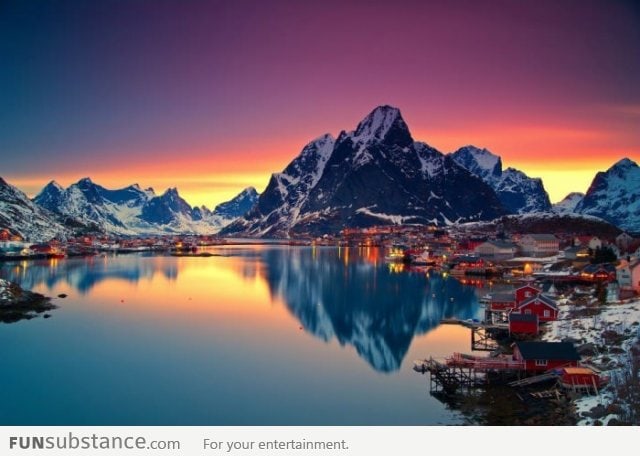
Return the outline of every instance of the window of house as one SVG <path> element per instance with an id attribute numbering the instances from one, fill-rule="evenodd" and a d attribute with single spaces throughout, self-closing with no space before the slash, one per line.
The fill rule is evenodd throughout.
<path id="1" fill-rule="evenodd" d="M 530 314 L 532 313 L 531 309 L 525 309 L 525 314 Z"/>
<path id="2" fill-rule="evenodd" d="M 547 360 L 536 359 L 535 361 L 535 365 L 538 366 L 546 366 L 548 362 Z"/>
<path id="3" fill-rule="evenodd" d="M 550 317 L 550 310 L 545 310 L 544 312 L 544 316 L 546 317 Z"/>

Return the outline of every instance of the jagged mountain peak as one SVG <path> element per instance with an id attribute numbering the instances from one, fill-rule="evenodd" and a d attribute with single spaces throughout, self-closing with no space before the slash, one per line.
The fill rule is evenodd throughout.
<path id="1" fill-rule="evenodd" d="M 318 160 L 318 155 L 325 156 L 325 162 L 333 147 L 336 141 L 331 134 L 325 134 L 315 139 L 304 146 L 299 156 L 297 161 L 292 162 L 291 164 L 305 162 L 311 160 Z M 297 167 L 293 167 L 287 167 L 284 171 L 285 174 Z"/>
<path id="2" fill-rule="evenodd" d="M 247 187 L 232 199 L 223 203 L 218 204 L 214 209 L 213 214 L 222 218 L 230 220 L 240 217 L 249 211 L 256 203 L 259 197 L 258 193 L 254 187 Z"/>
<path id="3" fill-rule="evenodd" d="M 169 189 L 168 187 L 162 195 L 164 197 L 179 197 L 179 193 L 177 187 L 170 187 Z"/>
<path id="4" fill-rule="evenodd" d="M 584 198 L 585 194 L 580 192 L 571 192 L 564 198 L 559 202 L 553 205 L 553 211 L 559 213 L 572 213 L 583 198 Z"/>
<path id="5" fill-rule="evenodd" d="M 43 188 L 46 189 L 54 189 L 60 191 L 64 191 L 64 187 L 60 185 L 57 181 L 53 180 L 52 180 Z"/>
<path id="6" fill-rule="evenodd" d="M 628 158 L 623 158 L 610 167 L 607 171 L 597 173 L 585 195 L 575 208 L 575 212 L 582 214 L 597 216 L 606 220 L 625 230 L 636 232 L 640 232 L 640 167 L 632 160 Z"/>
<path id="7" fill-rule="evenodd" d="M 55 180 L 51 180 L 33 199 L 33 202 L 37 204 L 50 210 L 58 205 L 65 191 L 65 189 L 59 184 Z"/>
<path id="8" fill-rule="evenodd" d="M 239 197 L 253 196 L 257 196 L 259 194 L 253 185 L 242 190 L 238 196 Z"/>
<path id="9" fill-rule="evenodd" d="M 633 174 L 636 170 L 640 169 L 637 164 L 637 163 L 630 159 L 625 157 L 612 165 L 605 171 L 601 171 L 597 173 L 588 190 L 587 195 L 591 191 L 595 190 L 604 183 L 606 183 L 615 178 L 624 180 L 630 173 Z"/>
<path id="10" fill-rule="evenodd" d="M 377 107 L 362 120 L 354 131 L 350 135 L 353 140 L 358 143 L 365 143 L 384 141 L 389 141 L 401 145 L 410 145 L 413 141 L 409 129 L 402 116 L 398 108 L 387 105 Z"/>
<path id="11" fill-rule="evenodd" d="M 8 229 L 10 232 L 20 234 L 24 239 L 35 242 L 47 241 L 55 237 L 65 237 L 68 233 L 63 226 L 58 223 L 54 218 L 52 214 L 39 206 L 29 199 L 22 191 L 10 184 L 0 177 L 0 229 Z"/>
<path id="12" fill-rule="evenodd" d="M 273 174 L 267 187 L 252 210 L 221 232 L 227 234 L 267 237 L 306 234 L 334 233 L 346 227 L 361 227 L 385 224 L 447 224 L 463 221 L 488 219 L 506 212 L 490 186 L 445 155 L 425 144 L 414 142 L 407 126 L 398 109 L 390 106 L 379 106 L 370 113 L 349 133 L 342 132 L 334 142 L 328 136 L 319 148 L 317 141 L 311 141 L 283 172 Z"/>
<path id="13" fill-rule="evenodd" d="M 610 169 L 623 169 L 638 168 L 638 164 L 634 161 L 626 157 L 625 157 L 614 164 Z"/>
<path id="14" fill-rule="evenodd" d="M 460 164 L 476 175 L 483 178 L 490 177 L 499 177 L 502 173 L 502 164 L 501 157 L 484 148 L 479 148 L 472 145 L 468 145 L 460 148 L 452 154 L 452 157 Z"/>
<path id="15" fill-rule="evenodd" d="M 484 148 L 469 145 L 461 148 L 450 155 L 456 162 L 487 183 L 492 187 L 505 207 L 512 213 L 543 212 L 550 210 L 551 206 L 548 195 L 540 178 L 531 178 L 521 171 L 511 167 L 503 170 L 501 157 Z"/>
<path id="16" fill-rule="evenodd" d="M 78 186 L 83 186 L 92 185 L 94 184 L 91 178 L 89 177 L 82 177 L 77 183 Z"/>
<path id="17" fill-rule="evenodd" d="M 310 147 L 314 145 L 321 147 L 328 143 L 333 143 L 335 142 L 335 138 L 329 133 L 325 133 L 309 142 L 305 147 L 306 148 Z"/>

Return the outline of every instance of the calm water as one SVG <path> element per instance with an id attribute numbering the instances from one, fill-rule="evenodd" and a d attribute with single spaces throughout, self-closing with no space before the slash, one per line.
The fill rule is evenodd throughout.
<path id="1" fill-rule="evenodd" d="M 21 425 L 405 425 L 462 423 L 462 418 L 429 395 L 427 378 L 412 371 L 412 360 L 430 355 L 443 356 L 453 351 L 469 351 L 469 331 L 458 326 L 437 326 L 442 317 L 474 318 L 481 314 L 474 289 L 432 273 L 399 271 L 384 262 L 378 249 L 245 246 L 212 249 L 218 256 L 198 258 L 132 255 L 0 264 L 0 276 L 47 295 L 68 294 L 68 298 L 55 300 L 60 306 L 51 317 L 0 325 L 0 424 Z"/>

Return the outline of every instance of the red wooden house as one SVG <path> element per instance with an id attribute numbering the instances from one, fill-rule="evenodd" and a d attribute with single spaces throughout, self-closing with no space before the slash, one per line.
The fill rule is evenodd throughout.
<path id="1" fill-rule="evenodd" d="M 492 296 L 490 302 L 490 310 L 494 312 L 506 311 L 517 308 L 519 304 L 541 293 L 541 290 L 530 285 L 524 285 L 511 292 L 503 293 L 497 293 Z"/>
<path id="2" fill-rule="evenodd" d="M 607 281 L 611 281 L 616 279 L 616 269 L 614 265 L 610 263 L 605 263 L 603 264 L 594 264 L 588 265 L 581 270 L 580 276 L 584 279 L 597 282 Z"/>
<path id="3" fill-rule="evenodd" d="M 519 361 L 524 362 L 526 371 L 531 372 L 543 372 L 552 369 L 564 367 L 577 367 L 580 356 L 571 342 L 553 342 L 523 341 L 515 343 L 513 354 L 514 361 Z"/>
<path id="4" fill-rule="evenodd" d="M 523 302 L 527 300 L 540 294 L 543 291 L 528 284 L 523 286 L 516 289 L 515 292 L 515 301 L 516 305 L 520 305 Z"/>
<path id="5" fill-rule="evenodd" d="M 532 335 L 534 336 L 538 334 L 539 326 L 538 316 L 534 314 L 525 314 L 509 313 L 509 332 L 510 336 L 525 336 Z"/>
<path id="6" fill-rule="evenodd" d="M 495 312 L 502 311 L 507 311 L 512 309 L 516 307 L 515 295 L 512 291 L 511 293 L 496 293 L 491 295 L 490 304 L 490 310 Z"/>
<path id="7" fill-rule="evenodd" d="M 557 321 L 558 313 L 558 307 L 554 300 L 542 294 L 538 295 L 520 303 L 516 309 L 512 310 L 512 313 L 528 314 L 537 315 L 539 322 Z"/>

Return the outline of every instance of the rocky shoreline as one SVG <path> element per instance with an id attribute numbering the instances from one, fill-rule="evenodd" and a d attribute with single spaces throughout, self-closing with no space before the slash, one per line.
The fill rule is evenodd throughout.
<path id="1" fill-rule="evenodd" d="M 14 323 L 23 320 L 27 320 L 35 318 L 41 315 L 45 318 L 49 318 L 51 316 L 48 312 L 58 307 L 50 301 L 52 299 L 41 294 L 25 290 L 16 283 L 0 279 L 0 323 Z"/>

